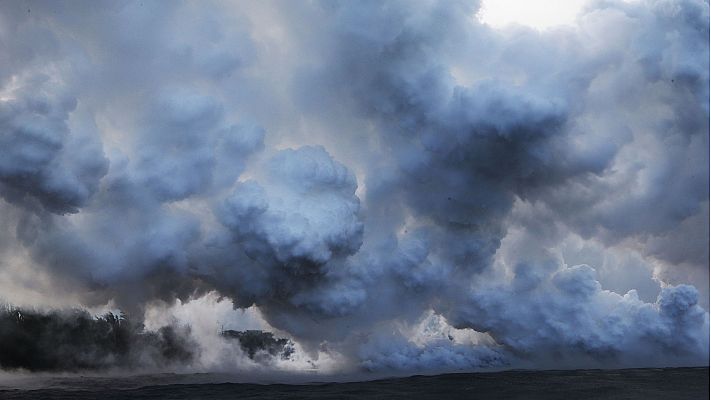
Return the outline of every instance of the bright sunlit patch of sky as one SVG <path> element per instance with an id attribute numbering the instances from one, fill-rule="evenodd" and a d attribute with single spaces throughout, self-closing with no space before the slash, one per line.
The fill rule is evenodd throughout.
<path id="1" fill-rule="evenodd" d="M 499 28 L 514 24 L 529 26 L 541 30 L 556 26 L 573 24 L 576 16 L 587 0 L 483 0 L 480 11 L 477 15 L 483 23 Z"/>

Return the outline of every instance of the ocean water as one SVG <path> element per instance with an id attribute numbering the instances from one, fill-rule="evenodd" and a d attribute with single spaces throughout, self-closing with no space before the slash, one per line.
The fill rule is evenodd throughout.
<path id="1" fill-rule="evenodd" d="M 548 371 L 510 371 L 486 373 L 463 373 L 383 379 L 359 382 L 291 384 L 263 384 L 229 383 L 227 376 L 212 374 L 177 375 L 167 374 L 107 378 L 74 376 L 33 378 L 26 377 L 13 383 L 4 382 L 0 388 L 0 399 L 280 399 L 443 399 L 570 399 L 574 400 L 593 399 L 681 399 L 688 400 L 709 398 L 709 367 L 693 368 Z"/>

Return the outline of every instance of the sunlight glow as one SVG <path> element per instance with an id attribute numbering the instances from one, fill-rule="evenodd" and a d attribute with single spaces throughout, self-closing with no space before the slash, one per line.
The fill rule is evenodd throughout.
<path id="1" fill-rule="evenodd" d="M 496 28 L 500 28 L 514 24 L 524 25 L 541 30 L 556 26 L 573 24 L 576 16 L 587 0 L 483 0 L 481 8 L 477 16 L 482 22 Z"/>

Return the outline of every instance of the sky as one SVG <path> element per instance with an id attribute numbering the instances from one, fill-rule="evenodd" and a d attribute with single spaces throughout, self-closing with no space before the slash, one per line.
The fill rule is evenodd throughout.
<path id="1" fill-rule="evenodd" d="M 59 331 L 82 319 L 63 310 L 81 309 L 93 315 L 122 311 L 146 331 L 129 342 L 136 348 L 131 367 L 176 371 L 247 371 L 266 374 L 403 374 L 519 368 L 602 368 L 709 365 L 709 3 L 701 0 L 599 1 L 221 1 L 191 2 L 17 1 L 0 3 L 0 303 L 52 314 Z M 290 358 L 253 358 L 219 334 L 221 329 L 262 329 L 291 340 L 296 349 Z M 155 355 L 155 339 L 193 349 L 177 363 Z M 121 367 L 108 357 L 90 365 Z M 0 367 L 9 356 L 0 348 Z M 56 352 L 51 345 L 32 352 Z"/>
<path id="2" fill-rule="evenodd" d="M 483 23 L 499 29 L 516 24 L 542 30 L 568 25 L 574 25 L 576 17 L 586 3 L 586 0 L 571 0 L 567 1 L 551 0 L 536 0 L 532 1 L 518 0 L 485 0 L 481 2 L 476 16 Z"/>

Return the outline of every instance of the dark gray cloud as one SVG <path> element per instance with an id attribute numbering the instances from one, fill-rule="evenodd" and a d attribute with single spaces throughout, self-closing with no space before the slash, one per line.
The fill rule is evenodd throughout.
<path id="1" fill-rule="evenodd" d="M 48 76 L 39 75 L 31 78 L 9 94 L 10 99 L 0 103 L 0 149 L 0 190 L 4 198 L 11 202 L 30 207 L 37 203 L 51 212 L 62 213 L 76 213 L 98 189 L 100 179 L 107 173 L 108 163 L 102 151 L 101 144 L 91 126 L 79 126 L 72 130 L 69 125 L 69 114 L 76 109 L 77 100 Z"/>
<path id="2" fill-rule="evenodd" d="M 0 59 L 0 190 L 14 227 L 2 231 L 2 252 L 52 276 L 56 286 L 69 285 L 85 305 L 111 304 L 139 315 L 157 301 L 187 300 L 215 290 L 241 308 L 255 306 L 268 324 L 292 338 L 306 355 L 331 354 L 343 370 L 437 370 L 514 366 L 614 366 L 695 364 L 708 362 L 708 309 L 709 45 L 708 3 L 701 1 L 590 2 L 571 26 L 542 31 L 521 27 L 494 29 L 477 20 L 478 2 L 403 2 L 227 3 L 119 4 L 30 2 L 1 5 L 0 50 L 14 57 Z M 417 331 L 434 317 L 437 337 Z"/>

